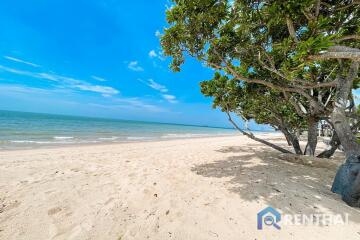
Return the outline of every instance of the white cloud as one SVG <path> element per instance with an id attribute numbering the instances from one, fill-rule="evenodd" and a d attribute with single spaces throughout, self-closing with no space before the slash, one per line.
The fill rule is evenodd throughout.
<path id="1" fill-rule="evenodd" d="M 100 77 L 93 75 L 90 77 L 95 80 L 103 82 L 107 81 L 107 80 L 101 77 Z"/>
<path id="2" fill-rule="evenodd" d="M 159 38 L 161 35 L 160 31 L 158 30 L 156 30 L 155 35 L 155 36 Z"/>
<path id="3" fill-rule="evenodd" d="M 48 80 L 57 81 L 57 78 L 56 78 L 49 74 L 45 73 L 39 73 L 26 71 L 20 70 L 14 68 L 10 68 L 2 65 L 0 65 L 0 70 L 4 70 L 3 71 L 19 75 L 27 76 L 35 78 L 47 79 Z"/>
<path id="4" fill-rule="evenodd" d="M 167 90 L 166 86 L 160 84 L 154 81 L 153 79 L 149 79 L 148 82 L 148 86 L 163 93 L 164 93 L 168 92 L 168 88 Z"/>
<path id="5" fill-rule="evenodd" d="M 174 95 L 166 94 L 164 94 L 169 92 L 169 91 L 167 87 L 154 81 L 153 79 L 149 79 L 146 81 L 145 81 L 141 79 L 137 79 L 141 82 L 145 84 L 155 90 L 160 92 L 163 99 L 164 99 L 170 103 L 177 103 L 176 97 Z"/>
<path id="6" fill-rule="evenodd" d="M 49 94 L 50 91 L 44 89 L 31 87 L 26 86 L 22 85 L 0 85 L 0 90 L 3 92 L 8 92 L 23 93 L 30 94 L 28 93 L 43 94 Z"/>
<path id="7" fill-rule="evenodd" d="M 9 56 L 4 56 L 4 58 L 15 62 L 21 63 L 34 67 L 41 67 L 40 65 L 30 62 L 22 60 L 21 59 Z"/>
<path id="8" fill-rule="evenodd" d="M 174 95 L 164 94 L 161 96 L 166 100 L 171 103 L 176 103 L 179 101 L 177 101 L 175 96 Z"/>
<path id="9" fill-rule="evenodd" d="M 152 79 L 148 79 L 147 81 L 141 80 L 143 79 L 137 79 L 141 82 L 145 84 L 153 89 L 161 92 L 164 93 L 168 92 L 168 91 L 167 87 L 156 82 Z"/>
<path id="10" fill-rule="evenodd" d="M 95 103 L 88 103 L 89 106 L 97 107 L 109 110 L 123 110 L 140 111 L 144 111 L 153 113 L 168 112 L 166 108 L 152 104 L 140 99 L 136 98 L 127 98 L 113 97 L 106 100 L 103 104 Z M 24 85 L 17 85 L 13 84 L 9 85 L 4 84 L 0 84 L 0 91 L 10 96 L 25 96 L 29 97 L 33 99 L 35 96 L 39 97 L 39 95 L 42 99 L 46 99 L 45 97 L 53 96 L 57 96 L 71 93 L 73 94 L 72 90 L 64 89 L 55 89 L 57 88 L 48 89 L 31 87 Z M 60 103 L 73 104 L 79 104 L 79 102 L 73 101 L 65 101 L 67 100 L 56 98 L 62 102 Z M 51 98 L 48 99 L 51 101 Z"/>
<path id="11" fill-rule="evenodd" d="M 72 93 L 72 90 L 55 88 L 48 89 L 33 87 L 28 86 L 24 85 L 14 84 L 9 85 L 5 84 L 0 84 L 0 91 L 4 93 L 17 93 L 28 94 L 47 95 L 55 93 L 65 95 L 63 94 L 67 94 Z"/>
<path id="12" fill-rule="evenodd" d="M 72 78 L 52 73 L 39 72 L 41 73 L 35 72 L 25 71 L 7 67 L 0 65 L 0 70 L 1 70 L 12 73 L 18 75 L 31 77 L 33 78 L 46 80 L 53 81 L 57 82 L 61 87 L 66 88 L 76 89 L 78 90 L 94 92 L 107 95 L 115 95 L 119 93 L 119 91 L 118 90 L 111 87 L 107 86 L 94 85 L 90 83 L 85 81 Z"/>
<path id="13" fill-rule="evenodd" d="M 151 104 L 145 102 L 136 98 L 113 98 L 113 103 L 115 104 L 108 104 L 106 105 L 94 103 L 90 104 L 90 105 L 107 109 L 114 110 L 121 109 L 134 110 L 138 110 L 150 112 L 167 112 L 167 110 L 161 107 Z"/>
<path id="14" fill-rule="evenodd" d="M 150 58 L 156 58 L 162 61 L 166 60 L 165 59 L 162 52 L 160 51 L 156 52 L 155 50 L 151 50 L 148 54 Z"/>
<path id="15" fill-rule="evenodd" d="M 129 61 L 128 67 L 129 69 L 135 71 L 139 72 L 140 71 L 144 71 L 144 69 L 140 66 L 139 65 L 138 61 L 131 61 L 130 63 Z"/>
<path id="16" fill-rule="evenodd" d="M 74 85 L 74 87 L 84 91 L 88 91 L 100 93 L 106 96 L 115 95 L 119 93 L 119 91 L 111 87 L 105 86 L 94 85 L 90 85 L 86 84 L 88 85 Z"/>
<path id="17" fill-rule="evenodd" d="M 151 50 L 149 53 L 149 57 L 152 58 L 153 58 L 158 56 L 156 52 L 154 51 L 156 50 Z"/>

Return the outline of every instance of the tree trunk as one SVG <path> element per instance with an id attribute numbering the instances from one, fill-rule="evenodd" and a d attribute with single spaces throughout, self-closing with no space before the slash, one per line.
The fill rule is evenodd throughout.
<path id="1" fill-rule="evenodd" d="M 338 170 L 332 186 L 332 191 L 341 195 L 344 201 L 351 206 L 355 206 L 360 207 L 359 201 L 360 197 L 360 172 L 359 168 L 360 162 L 359 158 L 360 154 L 360 145 L 353 133 L 345 113 L 346 108 L 353 85 L 353 81 L 358 75 L 359 62 L 353 61 L 350 67 L 348 75 L 346 78 L 338 77 L 338 81 L 337 92 L 334 110 L 331 116 L 332 123 L 346 154 L 346 161 Z"/>
<path id="2" fill-rule="evenodd" d="M 266 145 L 283 153 L 288 153 L 292 154 L 293 153 L 281 147 L 267 141 L 263 139 L 258 138 L 254 135 L 252 133 L 248 133 L 244 131 L 240 128 L 239 128 L 237 124 L 233 121 L 229 112 L 226 112 L 228 119 L 233 126 L 244 135 L 258 142 L 262 143 Z"/>
<path id="3" fill-rule="evenodd" d="M 335 129 L 338 134 L 342 147 L 343 146 L 346 157 L 355 156 L 360 156 L 360 146 L 357 141 L 357 140 L 352 131 L 349 123 L 347 118 L 345 114 L 345 110 L 338 107 L 335 107 L 334 111 L 331 116 L 332 120 Z"/>
<path id="4" fill-rule="evenodd" d="M 317 127 L 318 125 L 318 121 L 317 119 L 313 117 L 309 117 L 308 122 L 308 142 L 305 149 L 305 155 L 314 156 L 317 144 L 317 137 L 318 131 Z"/>
<path id="5" fill-rule="evenodd" d="M 357 77 L 358 73 L 359 63 L 357 62 L 353 62 L 350 67 L 349 75 L 345 78 L 341 77 L 338 79 L 338 83 L 336 100 L 334 109 L 331 115 L 331 119 L 342 146 L 344 149 L 347 158 L 351 156 L 360 156 L 360 145 L 357 140 L 353 133 L 348 119 L 345 112 L 348 101 L 353 85 L 353 79 Z"/>
<path id="6" fill-rule="evenodd" d="M 299 140 L 296 136 L 293 136 L 292 143 L 293 148 L 296 154 L 298 155 L 302 155 L 303 153 L 300 145 Z"/>
<path id="7" fill-rule="evenodd" d="M 337 131 L 333 131 L 333 135 L 329 143 L 329 148 L 319 154 L 317 157 L 322 158 L 330 158 L 334 154 L 337 149 L 341 144 L 338 136 L 336 132 Z"/>
<path id="8" fill-rule="evenodd" d="M 346 162 L 340 166 L 336 174 L 331 190 L 333 192 L 342 195 L 342 200 L 350 206 L 355 207 L 360 207 L 360 166 L 359 159 L 352 157 L 347 158 Z"/>
<path id="9" fill-rule="evenodd" d="M 302 155 L 303 153 L 300 146 L 298 137 L 294 134 L 293 134 L 285 128 L 280 128 L 280 129 L 285 136 L 285 139 L 286 137 L 288 143 L 292 146 L 294 150 L 297 155 Z"/>
<path id="10" fill-rule="evenodd" d="M 289 135 L 288 137 L 283 131 L 283 133 L 286 139 L 288 146 L 292 146 L 292 143 L 290 137 L 289 139 Z"/>

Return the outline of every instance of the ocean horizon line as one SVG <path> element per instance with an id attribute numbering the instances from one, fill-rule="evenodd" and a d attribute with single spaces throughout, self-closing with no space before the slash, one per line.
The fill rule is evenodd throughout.
<path id="1" fill-rule="evenodd" d="M 98 120 L 119 121 L 132 122 L 154 124 L 175 125 L 183 126 L 198 127 L 210 128 L 221 129 L 225 129 L 232 130 L 235 128 L 231 127 L 227 127 L 215 126 L 207 125 L 189 124 L 183 123 L 163 122 L 151 121 L 143 120 L 125 119 L 121 118 L 103 117 L 97 117 L 82 115 L 59 114 L 43 112 L 34 112 L 26 111 L 12 110 L 8 110 L 0 109 L 0 112 L 20 113 L 31 114 L 49 115 L 52 116 L 80 118 Z M 251 131 L 266 132 L 270 132 L 272 131 L 257 130 L 253 130 Z"/>

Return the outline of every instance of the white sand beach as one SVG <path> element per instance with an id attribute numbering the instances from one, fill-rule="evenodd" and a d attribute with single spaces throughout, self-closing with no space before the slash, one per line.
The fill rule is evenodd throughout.
<path id="1" fill-rule="evenodd" d="M 241 136 L 170 140 L 166 141 L 64 147 L 51 149 L 18 150 L 0 152 L 0 239 L 7 240 L 34 239 L 38 240 L 83 239 L 140 239 L 162 239 L 201 240 L 220 239 L 224 240 L 261 239 L 320 239 L 360 239 L 360 210 L 349 207 L 338 196 L 330 191 L 332 181 L 336 171 L 336 166 L 342 162 L 342 154 L 338 153 L 335 160 L 321 166 L 307 166 L 282 160 L 284 156 L 265 146 Z M 282 226 L 281 231 L 269 226 L 261 231 L 257 229 L 256 217 L 258 212 L 269 205 L 277 209 L 283 214 L 311 214 L 315 213 L 348 214 L 349 223 L 345 225 L 313 226 Z M 277 135 L 264 135 L 264 138 L 279 142 L 286 146 L 285 141 Z"/>

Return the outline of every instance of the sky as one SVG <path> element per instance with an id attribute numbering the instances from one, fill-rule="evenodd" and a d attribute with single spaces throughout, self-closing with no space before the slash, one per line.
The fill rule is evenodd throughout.
<path id="1" fill-rule="evenodd" d="M 0 8 L 0 109 L 110 118 L 216 126 L 230 126 L 225 115 L 218 110 L 211 109 L 211 99 L 201 96 L 199 84 L 200 81 L 211 79 L 212 71 L 193 59 L 188 58 L 180 73 L 174 73 L 168 67 L 171 60 L 162 55 L 159 38 L 166 24 L 165 11 L 172 4 L 166 0 L 149 1 L 141 0 L 136 1 L 94 0 L 40 0 L 36 1 L 20 0 L 1 0 Z M 251 128 L 261 130 L 266 128 L 252 123 Z"/>

